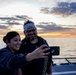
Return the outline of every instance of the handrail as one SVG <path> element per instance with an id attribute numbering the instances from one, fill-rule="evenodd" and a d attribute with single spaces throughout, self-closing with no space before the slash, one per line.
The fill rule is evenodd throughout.
<path id="1" fill-rule="evenodd" d="M 76 59 L 76 57 L 65 57 L 61 58 L 55 57 L 57 58 L 51 58 L 54 59 Z"/>
<path id="2" fill-rule="evenodd" d="M 68 63 L 69 64 L 73 64 L 67 59 L 76 59 L 76 57 L 65 57 L 61 58 L 62 57 L 58 58 L 51 58 L 54 59 L 65 59 Z"/>

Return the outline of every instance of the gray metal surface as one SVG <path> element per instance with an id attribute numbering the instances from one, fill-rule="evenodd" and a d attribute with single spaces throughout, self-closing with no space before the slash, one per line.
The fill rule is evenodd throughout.
<path id="1" fill-rule="evenodd" d="M 52 75 L 76 75 L 76 62 L 72 63 L 67 59 L 67 61 L 66 59 L 67 63 L 60 63 L 59 65 L 55 64 L 53 64 L 52 71 L 53 71 Z M 76 60 L 75 57 L 74 59 Z M 61 59 L 61 58 L 60 57 L 60 59 Z M 62 59 L 63 59 L 63 58 L 62 57 Z M 65 58 L 64 57 L 64 59 L 65 59 Z"/>
<path id="2" fill-rule="evenodd" d="M 76 75 L 76 64 L 71 64 L 69 65 L 59 65 L 55 66 L 57 65 L 53 66 L 53 75 Z"/>

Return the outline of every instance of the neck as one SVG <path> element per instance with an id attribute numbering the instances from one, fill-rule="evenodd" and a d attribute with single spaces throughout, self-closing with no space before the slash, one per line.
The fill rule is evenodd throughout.
<path id="1" fill-rule="evenodd" d="M 29 41 L 33 44 L 38 42 L 38 38 L 35 39 L 31 41 Z"/>
<path id="2" fill-rule="evenodd" d="M 14 50 L 10 48 L 12 47 L 8 46 L 10 50 L 14 53 L 16 51 Z"/>

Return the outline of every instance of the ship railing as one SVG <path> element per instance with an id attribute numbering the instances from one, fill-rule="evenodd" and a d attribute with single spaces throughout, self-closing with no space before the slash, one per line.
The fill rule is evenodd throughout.
<path id="1" fill-rule="evenodd" d="M 61 60 L 62 59 L 66 61 L 67 62 L 62 63 L 64 62 L 61 63 L 60 61 L 60 65 L 63 65 L 68 64 L 66 65 L 72 64 L 76 64 L 76 57 L 65 57 L 61 58 L 57 57 L 58 58 L 51 58 L 53 59 L 53 63 L 52 61 L 53 65 L 56 65 L 56 63 L 54 63 L 54 60 Z M 73 62 L 69 60 L 74 60 L 74 62 Z"/>

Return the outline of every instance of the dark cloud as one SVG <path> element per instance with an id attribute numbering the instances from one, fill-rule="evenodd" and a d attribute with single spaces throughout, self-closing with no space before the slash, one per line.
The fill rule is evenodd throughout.
<path id="1" fill-rule="evenodd" d="M 1 25 L 9 25 L 7 26 L 12 25 L 22 25 L 20 23 L 16 22 L 7 22 L 5 23 L 1 23 Z"/>
<path id="2" fill-rule="evenodd" d="M 7 20 L 9 21 L 14 20 L 25 20 L 26 18 L 30 18 L 28 16 L 24 15 L 15 15 L 11 16 L 7 17 L 8 16 L 4 17 L 0 17 L 0 20 L 4 20 L 2 21 Z"/>
<path id="3" fill-rule="evenodd" d="M 76 14 L 76 2 L 70 2 L 72 3 L 64 2 L 60 2 L 56 4 L 58 5 L 52 8 L 46 7 L 42 7 L 41 10 L 42 13 L 51 14 L 61 15 L 64 16 L 68 16 Z"/>
<path id="4" fill-rule="evenodd" d="M 18 19 L 23 20 L 27 18 L 29 17 L 25 15 L 23 15 L 19 16 L 19 15 L 14 16 Z"/>
<path id="5" fill-rule="evenodd" d="M 52 22 L 46 23 L 48 22 L 42 22 L 38 25 L 37 26 L 37 27 L 42 28 L 42 33 L 45 32 L 54 32 L 58 31 L 58 32 L 60 31 L 64 31 L 73 29 L 75 28 L 71 28 L 67 27 L 68 28 L 64 27 L 66 28 L 56 25 L 56 24 Z"/>
<path id="6" fill-rule="evenodd" d="M 13 15 L 11 16 L 4 16 L 0 17 L 0 29 L 4 29 L 9 27 L 13 25 L 23 25 L 19 22 L 21 21 L 25 21 L 28 17 L 29 20 L 31 18 L 25 15 Z"/>
<path id="7" fill-rule="evenodd" d="M 5 29 L 9 27 L 2 25 L 1 26 L 0 24 L 0 29 Z"/>
<path id="8" fill-rule="evenodd" d="M 62 26 L 62 25 L 58 25 L 55 23 L 54 22 L 40 22 L 38 25 L 36 25 L 37 26 L 37 28 L 42 28 L 41 30 L 38 30 L 38 32 L 40 32 L 40 33 L 47 33 L 47 32 L 62 32 L 63 31 L 64 32 L 64 31 L 69 31 L 73 33 L 74 28 L 73 27 L 75 27 L 76 25 L 74 26 L 73 25 L 67 25 L 66 27 L 65 25 Z M 0 31 L 1 29 L 6 29 L 3 31 L 2 32 L 3 32 L 8 29 L 10 29 L 13 25 L 23 25 L 20 23 L 20 21 L 23 21 L 23 24 L 27 16 L 23 15 L 20 16 L 19 15 L 16 15 L 11 17 L 0 17 Z M 67 27 L 67 26 L 69 26 Z M 72 31 L 71 31 L 72 30 Z"/>

